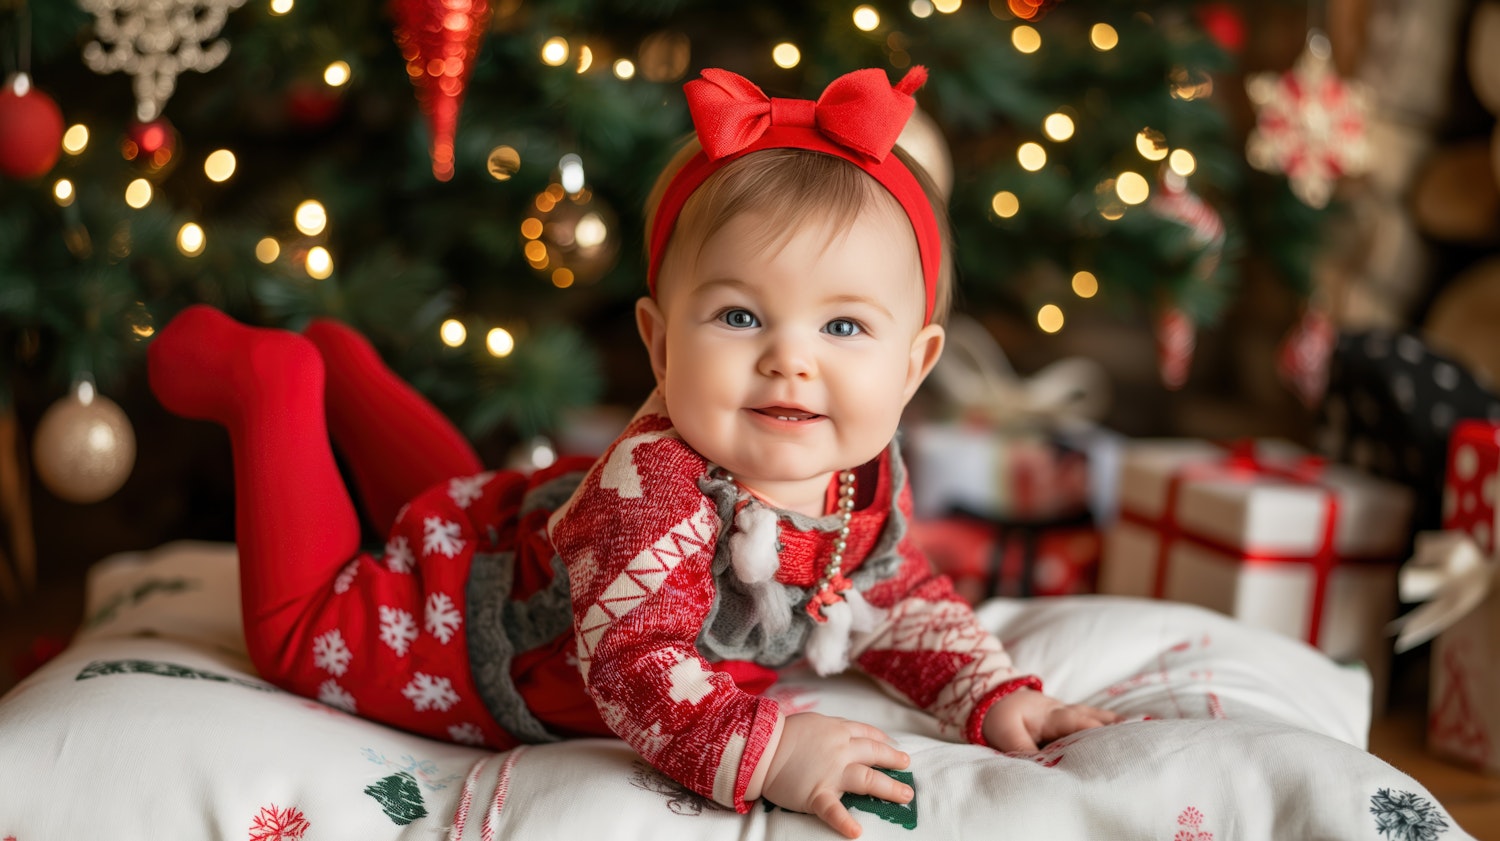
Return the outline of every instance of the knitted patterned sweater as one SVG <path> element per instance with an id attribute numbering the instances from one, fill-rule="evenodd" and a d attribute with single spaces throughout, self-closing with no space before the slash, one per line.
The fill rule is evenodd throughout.
<path id="1" fill-rule="evenodd" d="M 649 762 L 686 786 L 724 805 L 746 811 L 744 795 L 779 718 L 777 702 L 741 689 L 731 672 L 782 667 L 808 653 L 818 671 L 829 674 L 850 662 L 911 703 L 935 716 L 947 734 L 981 744 L 983 716 L 995 701 L 1019 687 L 1041 688 L 1037 677 L 1018 675 L 997 639 L 982 629 L 945 577 L 935 575 L 908 535 L 910 496 L 896 444 L 857 471 L 858 495 L 842 564 L 864 613 L 851 624 L 815 620 L 806 608 L 842 523 L 838 515 L 816 518 L 764 506 L 680 439 L 655 394 L 549 521 L 549 536 L 569 575 L 579 671 L 606 724 Z M 754 572 L 770 556 L 771 580 Z"/>

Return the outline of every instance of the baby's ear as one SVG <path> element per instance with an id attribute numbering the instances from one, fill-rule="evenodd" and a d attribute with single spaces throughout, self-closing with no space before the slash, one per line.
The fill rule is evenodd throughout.
<path id="1" fill-rule="evenodd" d="M 666 323 L 665 318 L 657 302 L 649 297 L 643 297 L 637 300 L 635 311 L 638 329 L 649 355 L 652 368 L 658 388 L 664 387 L 666 360 Z"/>
<path id="2" fill-rule="evenodd" d="M 904 401 L 909 401 L 941 356 L 946 336 L 944 327 L 937 324 L 928 324 L 921 329 L 912 342 L 904 391 Z"/>

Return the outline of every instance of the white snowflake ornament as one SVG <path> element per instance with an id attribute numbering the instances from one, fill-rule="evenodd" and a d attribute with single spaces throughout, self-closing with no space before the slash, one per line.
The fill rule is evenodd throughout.
<path id="1" fill-rule="evenodd" d="M 97 73 L 126 72 L 133 76 L 137 107 L 136 118 L 143 123 L 157 119 L 174 90 L 177 76 L 184 71 L 208 72 L 223 62 L 230 50 L 227 40 L 213 40 L 223 28 L 229 12 L 241 6 L 246 0 L 78 0 L 79 7 L 95 16 L 95 40 L 84 46 L 82 55 L 86 64 Z"/>
<path id="2" fill-rule="evenodd" d="M 1364 86 L 1340 78 L 1332 63 L 1328 39 L 1316 31 L 1309 36 L 1308 45 L 1291 70 L 1285 73 L 1264 73 L 1251 75 L 1246 82 L 1247 93 L 1257 113 L 1256 125 L 1247 139 L 1247 160 L 1259 170 L 1287 175 L 1293 193 L 1308 206 L 1322 209 L 1329 201 L 1336 181 L 1342 176 L 1360 174 L 1368 168 L 1370 155 L 1367 129 L 1368 93 Z"/>

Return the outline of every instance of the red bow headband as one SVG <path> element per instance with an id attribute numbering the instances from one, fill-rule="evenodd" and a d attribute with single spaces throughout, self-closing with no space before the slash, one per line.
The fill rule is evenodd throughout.
<path id="1" fill-rule="evenodd" d="M 883 70 L 872 68 L 852 72 L 832 81 L 817 101 L 767 97 L 757 86 L 737 74 L 721 69 L 703 69 L 701 78 L 685 84 L 687 102 L 703 151 L 694 156 L 672 179 L 658 207 L 650 237 L 648 283 L 653 296 L 665 249 L 678 216 L 689 197 L 714 173 L 733 160 L 756 150 L 783 148 L 806 149 L 845 158 L 876 179 L 898 200 L 913 226 L 919 248 L 926 294 L 925 324 L 932 319 L 941 257 L 941 237 L 932 206 L 913 173 L 890 153 L 915 106 L 911 95 L 927 80 L 926 68 L 917 65 L 893 88 Z"/>

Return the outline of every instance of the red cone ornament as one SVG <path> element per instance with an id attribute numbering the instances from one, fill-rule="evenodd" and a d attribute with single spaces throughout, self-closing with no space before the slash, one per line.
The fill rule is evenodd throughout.
<path id="1" fill-rule="evenodd" d="M 407 63 L 407 72 L 415 87 L 418 102 L 428 121 L 431 137 L 430 153 L 435 177 L 444 181 L 451 179 L 454 171 L 454 140 L 459 112 L 480 43 L 493 12 L 490 0 L 392 0 L 396 41 Z"/>
<path id="2" fill-rule="evenodd" d="M 15 179 L 39 178 L 51 170 L 60 153 L 64 127 L 61 110 L 53 99 L 32 86 L 28 75 L 17 74 L 8 79 L 0 93 L 0 174 Z"/>

